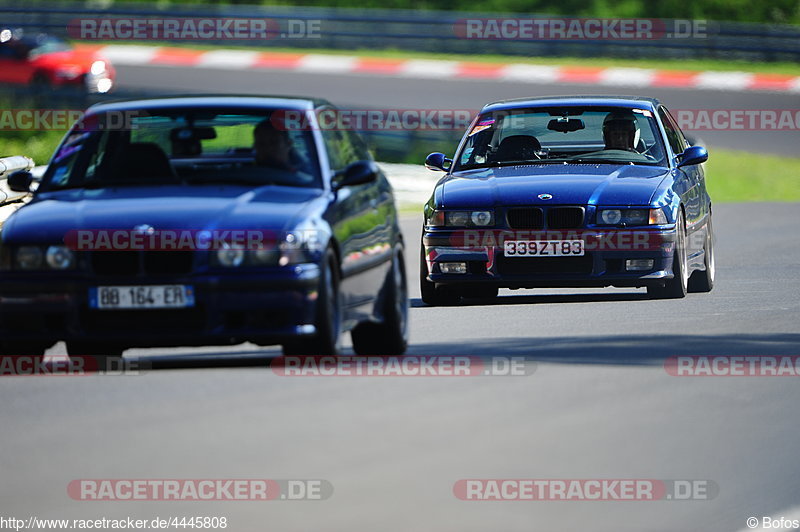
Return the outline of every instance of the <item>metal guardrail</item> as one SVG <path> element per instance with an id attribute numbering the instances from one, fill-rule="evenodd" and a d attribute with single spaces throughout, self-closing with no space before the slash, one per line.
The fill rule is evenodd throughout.
<path id="1" fill-rule="evenodd" d="M 33 169 L 35 165 L 34 161 L 31 158 L 23 156 L 14 156 L 10 157 L 0 158 L 0 179 L 6 179 L 10 173 L 23 170 L 28 171 Z"/>
<path id="2" fill-rule="evenodd" d="M 217 41 L 216 44 L 316 48 L 350 49 L 375 48 L 452 53 L 554 56 L 670 58 L 726 58 L 759 61 L 800 61 L 800 26 L 724 22 L 709 22 L 703 36 L 682 39 L 670 38 L 639 40 L 483 40 L 461 38 L 455 30 L 456 24 L 465 19 L 508 17 L 539 18 L 554 18 L 548 16 L 377 9 L 325 8 L 242 5 L 173 5 L 166 9 L 159 9 L 158 4 L 112 4 L 110 10 L 95 6 L 99 3 L 71 1 L 32 4 L 21 0 L 0 0 L 0 19 L 3 25 L 45 31 L 66 36 L 69 21 L 81 17 L 134 17 L 154 18 L 177 17 L 260 17 L 273 19 L 281 25 L 290 20 L 320 21 L 319 32 L 315 37 L 270 39 L 266 41 Z M 666 29 L 675 27 L 676 21 L 665 20 Z"/>
<path id="3" fill-rule="evenodd" d="M 11 157 L 0 158 L 0 228 L 8 216 L 30 197 L 30 193 L 23 193 L 11 191 L 7 186 L 5 182 L 9 174 L 23 170 L 30 171 L 34 169 L 34 161 L 28 157 L 22 156 L 13 156 Z"/>

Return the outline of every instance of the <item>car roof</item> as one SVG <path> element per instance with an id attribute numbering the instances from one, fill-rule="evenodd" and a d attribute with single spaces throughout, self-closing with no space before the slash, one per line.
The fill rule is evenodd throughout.
<path id="1" fill-rule="evenodd" d="M 644 97 L 630 96 L 576 95 L 578 96 L 552 96 L 510 99 L 493 102 L 485 105 L 481 112 L 526 108 L 536 107 L 569 106 L 600 106 L 604 107 L 645 108 L 654 110 L 661 104 L 657 99 Z"/>
<path id="2" fill-rule="evenodd" d="M 227 107 L 234 108 L 239 107 L 249 109 L 283 109 L 303 111 L 330 105 L 326 100 L 314 98 L 307 98 L 291 96 L 218 95 L 194 95 L 190 96 L 177 96 L 124 100 L 100 103 L 92 106 L 87 110 L 87 114 L 92 114 L 104 112 L 113 112 L 143 110 L 149 110 L 156 111 L 162 109 Z"/>

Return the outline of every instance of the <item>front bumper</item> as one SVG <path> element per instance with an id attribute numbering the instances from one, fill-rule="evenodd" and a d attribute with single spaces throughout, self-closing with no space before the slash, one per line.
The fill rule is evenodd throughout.
<path id="1" fill-rule="evenodd" d="M 317 264 L 302 264 L 257 272 L 232 271 L 227 275 L 205 274 L 190 274 L 179 276 L 117 277 L 92 277 L 82 274 L 30 274 L 6 272 L 0 282 L 0 334 L 5 341 L 31 341 L 52 343 L 63 340 L 84 340 L 113 343 L 129 347 L 161 347 L 191 345 L 228 345 L 249 341 L 263 345 L 272 345 L 316 333 L 314 322 L 320 270 Z M 89 308 L 89 289 L 98 286 L 135 285 L 164 285 L 168 284 L 190 285 L 194 288 L 195 302 L 193 307 L 174 309 L 101 310 Z"/>
<path id="2" fill-rule="evenodd" d="M 510 288 L 568 287 L 603 287 L 607 286 L 638 287 L 660 284 L 674 276 L 672 270 L 675 236 L 675 226 L 659 226 L 658 228 L 634 229 L 584 229 L 552 231 L 478 230 L 465 231 L 429 229 L 422 234 L 429 281 L 444 285 L 471 285 L 480 284 Z M 505 257 L 504 242 L 508 240 L 584 240 L 584 256 L 552 257 Z M 443 273 L 439 265 L 444 262 L 466 263 L 466 273 Z M 645 270 L 628 270 L 625 263 L 629 260 L 652 260 L 652 267 Z"/>

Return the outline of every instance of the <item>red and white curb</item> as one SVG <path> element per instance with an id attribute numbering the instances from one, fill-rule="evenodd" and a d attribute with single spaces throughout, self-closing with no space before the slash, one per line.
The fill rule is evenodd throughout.
<path id="1" fill-rule="evenodd" d="M 117 65 L 144 65 L 246 70 L 260 69 L 333 74 L 368 74 L 410 78 L 486 80 L 537 83 L 569 83 L 627 87 L 683 88 L 734 91 L 772 91 L 800 93 L 800 77 L 775 74 L 758 74 L 730 71 L 678 71 L 636 68 L 613 68 L 541 65 L 514 63 L 507 64 L 454 61 L 381 58 L 338 55 L 261 52 L 225 49 L 205 51 L 180 48 L 131 45 L 108 45 L 93 48 Z"/>

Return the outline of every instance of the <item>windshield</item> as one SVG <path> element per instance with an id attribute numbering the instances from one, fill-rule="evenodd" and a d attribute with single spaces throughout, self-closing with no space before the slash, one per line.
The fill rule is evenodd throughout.
<path id="1" fill-rule="evenodd" d="M 239 109 L 181 109 L 142 112 L 134 111 L 92 116 L 86 119 L 83 127 L 75 127 L 59 148 L 43 180 L 42 191 L 69 188 L 98 188 L 120 186 L 179 184 L 194 186 L 212 183 L 216 184 L 273 185 L 300 187 L 321 187 L 321 179 L 311 131 L 288 130 L 277 117 L 285 113 L 260 109 L 250 112 Z"/>
<path id="2" fill-rule="evenodd" d="M 67 51 L 71 49 L 68 44 L 58 39 L 50 37 L 38 39 L 29 43 L 30 48 L 29 57 L 37 56 L 43 54 L 65 51 Z"/>
<path id="3" fill-rule="evenodd" d="M 645 109 L 630 109 L 615 107 L 574 107 L 523 109 L 498 111 L 481 115 L 472 127 L 461 151 L 456 159 L 455 170 L 519 164 L 576 163 L 640 164 L 666 166 L 665 150 L 653 113 Z"/>

